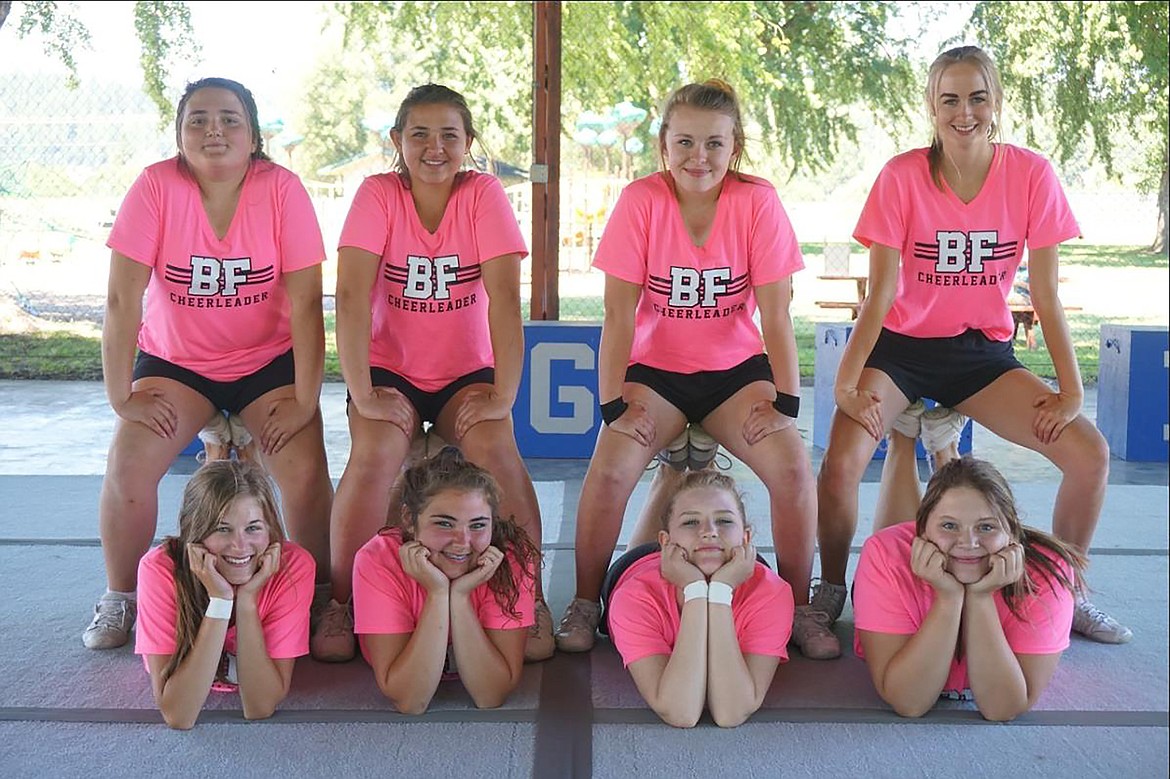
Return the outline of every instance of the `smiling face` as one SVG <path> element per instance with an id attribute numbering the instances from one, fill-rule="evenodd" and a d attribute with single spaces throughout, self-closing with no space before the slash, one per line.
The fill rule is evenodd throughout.
<path id="1" fill-rule="evenodd" d="M 180 121 L 179 144 L 184 159 L 197 172 L 212 171 L 217 168 L 247 167 L 257 144 L 248 115 L 238 96 L 228 89 L 216 87 L 204 87 L 192 93 L 186 103 Z"/>
<path id="2" fill-rule="evenodd" d="M 665 164 L 681 194 L 702 195 L 718 189 L 727 173 L 734 156 L 737 152 L 733 135 L 734 121 L 732 117 L 720 112 L 696 108 L 688 105 L 679 105 L 671 111 L 664 136 L 662 152 Z"/>
<path id="3" fill-rule="evenodd" d="M 992 88 L 988 83 L 982 68 L 975 61 L 960 61 L 950 65 L 941 73 L 934 91 L 932 105 L 936 136 L 946 148 L 958 150 L 989 143 L 997 113 L 996 97 Z"/>
<path id="4" fill-rule="evenodd" d="M 461 168 L 464 156 L 468 153 L 473 139 L 469 136 L 460 111 L 454 106 L 444 103 L 419 104 L 409 110 L 401 130 L 391 130 L 391 138 L 413 182 L 435 185 L 449 185 Z"/>
<path id="5" fill-rule="evenodd" d="M 431 552 L 430 561 L 451 580 L 456 579 L 474 568 L 481 553 L 491 544 L 492 530 L 492 509 L 483 492 L 446 490 L 434 496 L 423 508 L 419 515 L 414 533 L 415 539 Z"/>
<path id="6" fill-rule="evenodd" d="M 675 543 L 686 552 L 688 560 L 708 577 L 730 559 L 736 547 L 744 545 L 746 530 L 735 493 L 717 487 L 703 486 L 683 490 L 675 496 L 666 531 L 660 532 L 660 543 Z"/>
<path id="7" fill-rule="evenodd" d="M 260 502 L 252 496 L 242 495 L 233 500 L 209 535 L 201 540 L 202 545 L 216 558 L 216 567 L 230 584 L 240 585 L 249 581 L 258 569 L 260 556 L 267 548 L 273 539 Z"/>
<path id="8" fill-rule="evenodd" d="M 1011 539 L 1002 520 L 993 507 L 980 492 L 970 486 L 956 486 L 944 492 L 927 518 L 922 533 L 923 537 L 936 545 L 947 557 L 946 569 L 961 583 L 970 584 L 978 581 L 990 571 L 990 557 L 1008 545 Z"/>

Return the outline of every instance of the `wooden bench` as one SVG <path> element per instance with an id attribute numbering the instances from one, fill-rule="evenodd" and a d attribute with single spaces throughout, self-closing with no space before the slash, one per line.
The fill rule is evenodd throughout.
<path id="1" fill-rule="evenodd" d="M 816 305 L 825 309 L 849 309 L 851 312 L 851 319 L 856 321 L 861 303 L 854 301 L 816 301 Z"/>

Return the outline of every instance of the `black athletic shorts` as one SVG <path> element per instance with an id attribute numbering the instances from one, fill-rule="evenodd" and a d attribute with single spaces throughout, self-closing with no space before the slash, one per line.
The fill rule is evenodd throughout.
<path id="1" fill-rule="evenodd" d="M 704 418 L 744 387 L 756 381 L 773 382 L 773 374 L 766 355 L 760 354 L 751 357 L 737 365 L 725 370 L 680 373 L 654 368 L 638 363 L 629 366 L 624 379 L 628 382 L 637 383 L 649 387 L 682 412 L 690 423 L 701 423 Z"/>
<path id="2" fill-rule="evenodd" d="M 1012 341 L 1000 342 L 989 339 L 981 331 L 972 329 L 954 337 L 936 338 L 918 338 L 899 334 L 883 328 L 865 366 L 879 370 L 888 376 L 911 403 L 922 397 L 933 399 L 941 405 L 952 408 L 979 392 L 1008 371 L 1024 367 L 1015 357 Z"/>
<path id="3" fill-rule="evenodd" d="M 209 379 L 195 372 L 140 350 L 134 365 L 133 376 L 134 380 L 150 377 L 162 377 L 174 380 L 197 391 L 208 399 L 216 409 L 237 413 L 268 392 L 295 383 L 295 370 L 293 353 L 290 349 L 253 373 L 232 381 L 222 382 Z"/>
<path id="4" fill-rule="evenodd" d="M 370 373 L 373 387 L 391 387 L 398 390 L 407 398 L 418 414 L 421 422 L 433 424 L 444 407 L 459 390 L 469 385 L 483 383 L 494 384 L 494 367 L 485 367 L 460 377 L 434 392 L 423 391 L 401 376 L 389 370 L 371 366 Z M 347 391 L 347 407 L 351 398 Z"/>

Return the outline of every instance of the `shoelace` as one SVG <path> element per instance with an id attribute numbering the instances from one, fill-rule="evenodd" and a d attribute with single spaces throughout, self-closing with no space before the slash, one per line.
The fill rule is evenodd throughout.
<path id="1" fill-rule="evenodd" d="M 1089 601 L 1082 601 L 1078 606 L 1077 610 L 1083 615 L 1083 619 L 1093 625 L 1107 625 L 1112 621 L 1109 616 Z"/>
<path id="2" fill-rule="evenodd" d="M 348 609 L 344 607 L 338 608 L 327 608 L 322 615 L 320 632 L 325 635 L 330 636 L 342 635 L 348 632 L 352 632 L 352 621 Z"/>
<path id="3" fill-rule="evenodd" d="M 114 601 L 104 600 L 99 603 L 95 623 L 95 627 L 106 628 L 114 628 L 120 630 L 124 629 L 123 626 L 127 609 L 125 601 Z"/>
<path id="4" fill-rule="evenodd" d="M 562 628 L 569 626 L 575 627 L 588 628 L 591 621 L 586 612 L 586 605 L 583 601 L 574 600 L 570 605 L 568 610 L 561 623 Z"/>

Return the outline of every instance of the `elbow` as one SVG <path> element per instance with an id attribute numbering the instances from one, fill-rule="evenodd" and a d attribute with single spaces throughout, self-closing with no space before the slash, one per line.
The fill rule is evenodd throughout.
<path id="1" fill-rule="evenodd" d="M 493 709 L 498 708 L 503 705 L 507 697 L 507 694 L 496 694 L 481 694 L 472 696 L 473 702 L 477 709 Z"/>
<path id="2" fill-rule="evenodd" d="M 685 729 L 690 729 L 695 727 L 698 723 L 702 710 L 686 711 L 680 708 L 671 708 L 663 707 L 654 709 L 664 723 L 676 728 Z"/>
<path id="3" fill-rule="evenodd" d="M 996 705 L 985 706 L 976 701 L 977 707 L 981 716 L 986 720 L 992 722 L 1010 722 L 1028 710 L 1028 706 L 1012 706 Z"/>
<path id="4" fill-rule="evenodd" d="M 920 718 L 930 711 L 933 707 L 933 702 L 919 702 L 891 701 L 887 700 L 897 714 L 903 718 L 914 719 Z"/>
<path id="5" fill-rule="evenodd" d="M 418 716 L 426 713 L 429 706 L 429 701 L 403 701 L 401 702 L 392 702 L 395 710 L 402 714 L 410 716 Z"/>
<path id="6" fill-rule="evenodd" d="M 162 715 L 165 722 L 171 729 L 183 731 L 191 730 L 196 723 L 198 716 L 198 711 L 193 715 L 185 715 L 165 710 L 161 710 Z"/>
<path id="7" fill-rule="evenodd" d="M 275 713 L 276 706 L 274 702 L 273 704 L 265 704 L 260 706 L 252 705 L 245 705 L 243 708 L 243 715 L 245 719 L 250 721 L 268 719 Z"/>
<path id="8" fill-rule="evenodd" d="M 724 728 L 733 728 L 745 723 L 755 710 L 739 710 L 735 711 L 719 710 L 712 707 L 711 712 L 712 718 L 717 726 Z"/>

